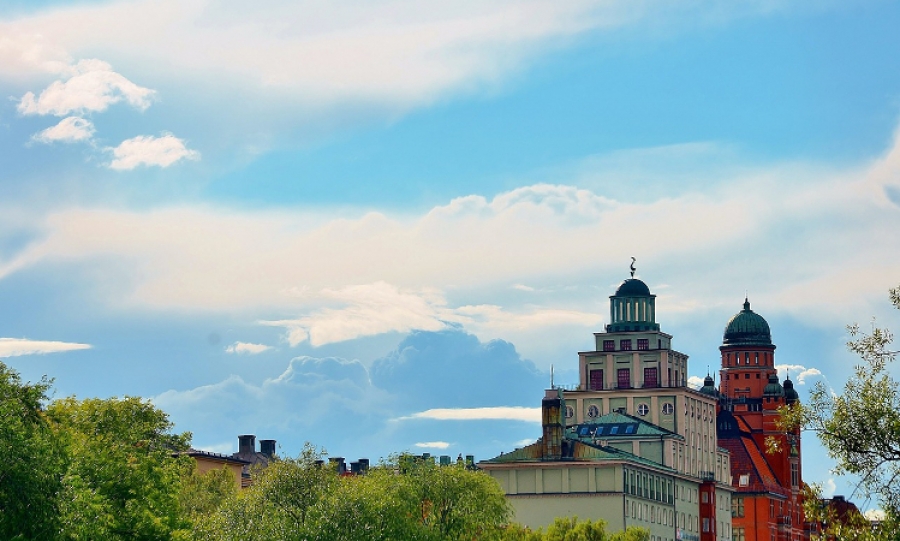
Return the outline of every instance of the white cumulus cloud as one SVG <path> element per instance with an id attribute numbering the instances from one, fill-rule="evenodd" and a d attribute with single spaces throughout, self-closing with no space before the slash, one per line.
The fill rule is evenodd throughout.
<path id="1" fill-rule="evenodd" d="M 692 388 L 698 389 L 703 387 L 704 382 L 704 378 L 697 376 L 690 376 L 687 381 L 688 386 Z"/>
<path id="2" fill-rule="evenodd" d="M 238 354 L 248 354 L 252 355 L 262 353 L 272 349 L 272 347 L 267 345 L 261 344 L 242 342 L 238 341 L 226 347 L 225 350 L 227 353 Z"/>
<path id="3" fill-rule="evenodd" d="M 431 441 L 429 442 L 419 442 L 414 444 L 415 447 L 422 448 L 445 449 L 450 448 L 450 443 L 443 441 Z"/>
<path id="4" fill-rule="evenodd" d="M 814 377 L 819 377 L 823 376 L 822 372 L 818 369 L 797 364 L 780 364 L 775 366 L 782 380 L 790 377 L 798 385 L 805 385 L 807 378 Z"/>
<path id="5" fill-rule="evenodd" d="M 39 354 L 43 354 L 81 350 L 90 349 L 92 345 L 80 343 L 73 343 L 57 341 L 44 341 L 24 339 L 8 338 L 0 338 L 0 358 Z"/>
<path id="6" fill-rule="evenodd" d="M 466 421 L 477 420 L 510 420 L 541 423 L 541 408 L 497 406 L 497 407 L 463 408 L 438 408 L 430 409 L 400 418 L 402 420 L 422 419 Z"/>
<path id="7" fill-rule="evenodd" d="M 597 314 L 566 310 L 530 308 L 521 312 L 512 312 L 495 305 L 465 305 L 451 308 L 442 293 L 432 289 L 404 290 L 384 281 L 371 284 L 356 285 L 338 289 L 324 289 L 317 295 L 307 290 L 303 295 L 308 300 L 339 303 L 337 307 L 325 307 L 300 318 L 288 320 L 263 321 L 263 325 L 287 328 L 288 343 L 294 346 L 306 341 L 316 346 L 389 332 L 408 332 L 412 330 L 437 331 L 458 323 L 482 337 L 508 336 L 520 333 L 526 334 L 536 328 L 555 326 L 586 325 L 599 323 L 601 317 Z"/>
<path id="8" fill-rule="evenodd" d="M 57 124 L 38 133 L 33 136 L 33 140 L 44 143 L 63 142 L 75 142 L 89 140 L 93 135 L 95 131 L 94 125 L 88 120 L 81 117 L 72 116 L 63 119 Z"/>
<path id="9" fill-rule="evenodd" d="M 111 150 L 114 158 L 108 167 L 115 170 L 132 170 L 139 166 L 157 166 L 165 168 L 183 159 L 196 160 L 200 158 L 199 152 L 186 148 L 184 141 L 170 134 L 166 134 L 160 137 L 148 136 L 138 136 L 124 141 Z"/>
<path id="10" fill-rule="evenodd" d="M 821 493 L 824 498 L 829 498 L 833 497 L 837 488 L 834 478 L 829 478 L 823 482 L 821 489 Z"/>
<path id="11" fill-rule="evenodd" d="M 105 111 L 110 105 L 123 101 L 143 111 L 149 106 L 156 91 L 137 85 L 113 70 L 108 63 L 95 59 L 81 61 L 72 67 L 73 75 L 67 79 L 54 81 L 37 96 L 32 92 L 27 92 L 18 102 L 18 112 L 27 115 L 51 115 L 62 116 L 72 113 L 97 112 Z"/>

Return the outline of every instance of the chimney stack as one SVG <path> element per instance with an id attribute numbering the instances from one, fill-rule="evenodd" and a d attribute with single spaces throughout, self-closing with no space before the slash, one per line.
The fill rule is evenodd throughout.
<path id="1" fill-rule="evenodd" d="M 239 435 L 239 447 L 238 454 L 243 455 L 251 454 L 255 453 L 255 435 Z"/>
<path id="2" fill-rule="evenodd" d="M 565 426 L 565 402 L 561 390 L 557 389 L 548 389 L 542 402 L 542 421 L 543 435 L 542 439 L 543 449 L 543 460 L 560 460 L 562 457 L 562 443 Z"/>
<path id="3" fill-rule="evenodd" d="M 275 456 L 276 444 L 276 440 L 272 439 L 268 439 L 264 440 L 260 440 L 260 452 L 264 455 L 269 459 L 273 459 Z"/>
<path id="4" fill-rule="evenodd" d="M 339 475 L 343 475 L 346 471 L 346 466 L 344 457 L 332 457 L 328 459 L 332 466 Z"/>

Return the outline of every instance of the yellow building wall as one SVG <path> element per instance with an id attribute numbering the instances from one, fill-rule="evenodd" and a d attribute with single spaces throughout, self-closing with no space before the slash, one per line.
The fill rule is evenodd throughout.
<path id="1" fill-rule="evenodd" d="M 609 531 L 618 531 L 624 529 L 624 494 L 594 494 L 576 494 L 512 495 L 507 497 L 514 511 L 514 516 L 513 520 L 532 529 L 545 528 L 554 521 L 556 517 L 576 516 L 580 519 L 588 519 L 593 520 L 602 519 L 607 522 Z"/>
<path id="2" fill-rule="evenodd" d="M 204 474 L 212 470 L 217 470 L 226 467 L 234 476 L 237 488 L 241 489 L 241 481 L 242 465 L 213 459 L 207 457 L 195 456 L 195 459 L 198 473 Z"/>

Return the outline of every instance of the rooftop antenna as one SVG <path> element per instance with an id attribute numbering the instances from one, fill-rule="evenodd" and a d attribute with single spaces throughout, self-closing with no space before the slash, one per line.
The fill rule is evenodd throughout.
<path id="1" fill-rule="evenodd" d="M 636 269 L 635 265 L 636 259 L 635 257 L 631 257 L 632 263 L 631 261 L 630 270 L 631 278 L 634 278 L 634 275 L 636 271 Z"/>

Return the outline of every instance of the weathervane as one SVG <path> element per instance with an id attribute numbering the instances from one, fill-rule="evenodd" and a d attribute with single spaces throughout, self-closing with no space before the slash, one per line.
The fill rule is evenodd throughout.
<path id="1" fill-rule="evenodd" d="M 630 273 L 632 278 L 634 278 L 634 273 L 635 275 L 636 269 L 635 265 L 636 259 L 633 257 L 631 257 L 632 262 L 630 266 Z"/>

